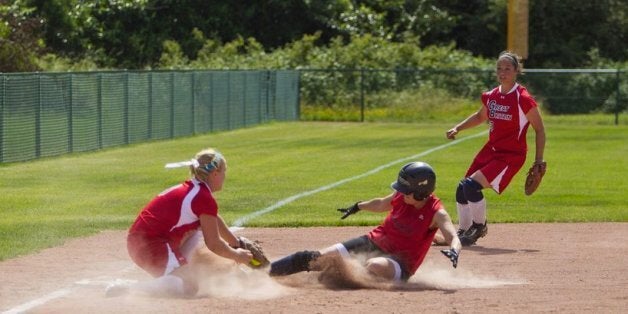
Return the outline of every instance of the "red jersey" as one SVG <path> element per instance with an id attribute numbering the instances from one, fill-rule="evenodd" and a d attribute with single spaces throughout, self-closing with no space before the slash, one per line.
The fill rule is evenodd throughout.
<path id="1" fill-rule="evenodd" d="M 426 203 L 422 208 L 418 209 L 411 205 L 406 204 L 403 200 L 403 194 L 396 192 L 391 203 L 393 207 L 382 224 L 373 230 L 368 235 L 369 239 L 375 243 L 381 250 L 400 259 L 401 265 L 411 276 L 415 273 L 424 259 L 432 243 L 435 234 L 438 228 L 428 229 L 432 223 L 433 217 L 437 211 L 443 208 L 440 200 L 433 194 L 428 198 Z"/>
<path id="2" fill-rule="evenodd" d="M 178 248 L 183 237 L 189 231 L 198 229 L 200 226 L 200 215 L 205 214 L 217 216 L 218 210 L 217 204 L 208 186 L 204 183 L 195 179 L 191 179 L 170 188 L 164 191 L 147 204 L 141 212 L 130 229 L 129 234 L 142 234 L 148 238 L 162 238 L 174 248 Z"/>
<path id="3" fill-rule="evenodd" d="M 487 145 L 490 145 L 494 151 L 505 151 L 525 154 L 527 151 L 526 134 L 529 124 L 529 122 L 526 116 L 529 110 L 537 106 L 536 102 L 528 92 L 526 88 L 516 83 L 512 89 L 505 94 L 501 93 L 498 86 L 489 92 L 483 93 L 481 97 L 482 103 L 487 108 L 490 129 L 489 138 Z"/>

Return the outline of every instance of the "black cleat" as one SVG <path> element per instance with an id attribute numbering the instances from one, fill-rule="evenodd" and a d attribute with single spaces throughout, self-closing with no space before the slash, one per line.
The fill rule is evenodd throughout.
<path id="1" fill-rule="evenodd" d="M 470 246 L 476 243 L 479 238 L 484 237 L 487 233 L 488 228 L 487 227 L 487 223 L 481 224 L 473 222 L 471 227 L 461 235 L 458 236 L 463 246 Z"/>
<path id="2" fill-rule="evenodd" d="M 459 238 L 467 231 L 463 229 L 462 229 L 458 229 L 457 234 L 457 235 Z"/>

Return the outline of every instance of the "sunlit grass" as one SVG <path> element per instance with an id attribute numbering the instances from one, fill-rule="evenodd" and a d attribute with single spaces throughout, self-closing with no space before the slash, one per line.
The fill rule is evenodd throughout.
<path id="1" fill-rule="evenodd" d="M 393 163 L 379 172 L 351 180 L 320 192 L 298 198 L 271 212 L 246 222 L 245 226 L 259 226 L 372 225 L 381 221 L 384 215 L 362 212 L 345 220 L 339 220 L 337 208 L 351 205 L 356 201 L 385 195 L 391 191 L 389 186 L 408 157 L 448 143 L 443 134 L 454 122 L 430 121 L 419 123 L 292 122 L 267 124 L 238 130 L 142 144 L 18 163 L 0 164 L 0 260 L 61 244 L 66 238 L 86 236 L 102 230 L 128 228 L 141 208 L 157 193 L 189 177 L 186 169 L 165 170 L 164 163 L 189 159 L 203 147 L 216 147 L 227 157 L 229 168 L 224 189 L 216 194 L 222 215 L 229 223 L 294 196 L 358 176 L 386 164 Z M 628 125 L 614 126 L 611 114 L 580 117 L 546 117 L 548 172 L 538 192 L 532 196 L 523 195 L 523 170 L 501 197 L 487 190 L 485 194 L 489 205 L 489 219 L 493 222 L 541 222 L 628 221 L 625 200 L 628 182 L 622 172 L 628 169 Z M 438 176 L 437 192 L 455 221 L 455 188 L 475 154 L 487 139 L 485 135 L 419 157 L 435 168 Z M 460 140 L 486 129 L 481 126 L 461 133 Z M 527 139 L 532 142 L 533 131 Z"/>

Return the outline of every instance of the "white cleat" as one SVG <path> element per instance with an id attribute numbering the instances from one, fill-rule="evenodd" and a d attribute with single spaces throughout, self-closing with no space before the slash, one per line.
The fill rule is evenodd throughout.
<path id="1" fill-rule="evenodd" d="M 129 294 L 131 285 L 131 283 L 127 281 L 117 280 L 107 285 L 105 289 L 105 296 L 108 297 L 117 297 Z"/>

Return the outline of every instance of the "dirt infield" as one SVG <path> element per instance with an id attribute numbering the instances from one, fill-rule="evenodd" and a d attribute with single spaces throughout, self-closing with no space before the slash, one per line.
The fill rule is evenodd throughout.
<path id="1" fill-rule="evenodd" d="M 131 263 L 125 251 L 125 232 L 109 231 L 87 238 L 69 241 L 65 245 L 0 263 L 0 312 L 5 313 L 146 313 L 150 312 L 169 313 L 401 313 L 434 312 L 438 313 L 511 312 L 626 313 L 628 303 L 628 223 L 588 223 L 584 224 L 490 224 L 488 236 L 480 240 L 477 245 L 462 251 L 457 270 L 433 246 L 419 272 L 404 286 L 346 281 L 319 277 L 322 273 L 302 273 L 275 280 L 260 271 L 245 272 L 230 264 L 219 271 L 202 268 L 204 279 L 200 296 L 192 299 L 155 298 L 137 294 L 114 298 L 104 298 L 104 286 L 114 280 L 143 280 L 149 278 Z M 322 248 L 367 232 L 370 227 L 343 227 L 339 228 L 299 228 L 277 229 L 254 228 L 239 230 L 238 234 L 261 241 L 268 254 L 274 259 L 297 250 Z M 349 272 L 358 273 L 359 267 L 350 267 Z"/>

